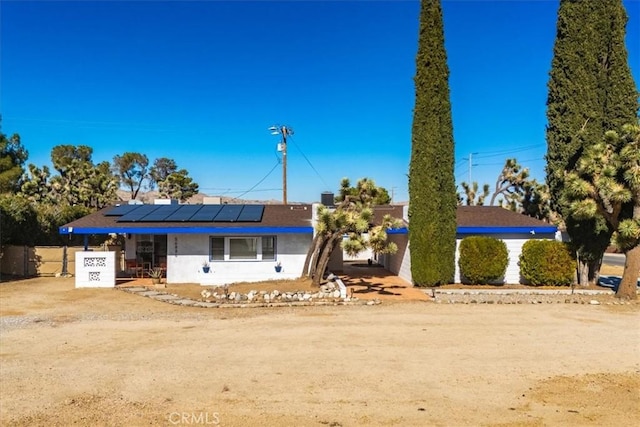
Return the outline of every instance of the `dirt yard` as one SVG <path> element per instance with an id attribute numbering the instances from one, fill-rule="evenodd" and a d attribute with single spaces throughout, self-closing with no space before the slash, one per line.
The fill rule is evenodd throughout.
<path id="1" fill-rule="evenodd" d="M 635 426 L 640 418 L 640 305 L 443 305 L 421 301 L 362 306 L 233 309 L 201 309 L 176 306 L 116 290 L 73 289 L 73 280 L 49 278 L 0 283 L 0 426 L 137 426 L 148 425 L 295 426 Z"/>

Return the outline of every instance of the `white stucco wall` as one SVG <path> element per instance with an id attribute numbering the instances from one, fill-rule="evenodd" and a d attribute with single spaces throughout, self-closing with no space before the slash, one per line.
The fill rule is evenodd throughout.
<path id="1" fill-rule="evenodd" d="M 311 234 L 276 234 L 276 261 L 271 260 L 259 261 L 210 261 L 210 273 L 204 273 L 202 267 L 204 262 L 209 260 L 209 241 L 210 235 L 190 234 L 169 234 L 167 243 L 168 247 L 167 266 L 167 283 L 175 284 L 184 283 L 199 283 L 205 285 L 222 285 L 244 281 L 249 282 L 254 282 L 266 280 L 291 279 L 300 277 L 309 245 L 312 240 Z M 276 262 L 280 262 L 282 266 L 282 271 L 278 273 L 275 269 Z"/>
<path id="2" fill-rule="evenodd" d="M 75 253 L 75 288 L 96 287 L 115 287 L 116 281 L 116 253 L 111 251 L 79 251 Z"/>
<path id="3" fill-rule="evenodd" d="M 407 282 L 412 284 L 410 254 L 408 247 L 408 234 L 392 234 L 388 236 L 388 241 L 395 243 L 399 249 L 394 255 L 384 254 L 379 256 L 377 261 L 387 269 Z"/>
<path id="4" fill-rule="evenodd" d="M 506 244 L 509 255 L 509 261 L 504 278 L 504 283 L 514 284 L 521 283 L 519 263 L 519 257 L 522 251 L 522 247 L 526 241 L 533 239 L 549 239 L 553 240 L 556 237 L 552 234 L 545 235 L 541 234 L 536 235 L 512 234 L 492 234 L 488 236 L 503 240 Z M 410 255 L 408 240 L 408 235 L 404 234 L 390 236 L 391 240 L 397 243 L 399 250 L 397 254 L 384 256 L 381 263 L 390 271 L 412 284 L 411 272 Z M 459 245 L 462 239 L 467 236 L 458 235 L 456 241 L 455 270 L 455 275 L 454 280 L 457 284 L 461 282 L 458 263 L 459 257 Z M 403 246 L 406 250 L 402 251 Z"/>

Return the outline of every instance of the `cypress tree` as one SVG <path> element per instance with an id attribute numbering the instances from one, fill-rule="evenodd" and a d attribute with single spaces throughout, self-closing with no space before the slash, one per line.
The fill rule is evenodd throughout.
<path id="1" fill-rule="evenodd" d="M 411 269 L 413 281 L 417 286 L 434 286 L 450 282 L 454 279 L 455 268 L 456 208 L 457 202 L 454 173 L 454 144 L 448 81 L 449 73 L 444 41 L 441 0 L 422 0 L 421 5 L 418 48 L 416 60 L 415 90 L 416 94 L 412 131 L 412 146 L 409 176 L 409 237 L 411 252 Z"/>
<path id="2" fill-rule="evenodd" d="M 630 71 L 625 43 L 625 29 L 628 18 L 621 0 L 561 0 L 558 13 L 556 38 L 548 88 L 547 111 L 547 181 L 551 195 L 552 208 L 563 215 L 572 242 L 578 253 L 580 264 L 579 282 L 584 285 L 597 277 L 603 252 L 609 244 L 613 230 L 602 220 L 579 220 L 571 216 L 566 202 L 565 173 L 575 170 L 577 163 L 585 148 L 602 141 L 606 130 L 620 129 L 625 123 L 635 123 L 638 111 L 638 93 Z"/>

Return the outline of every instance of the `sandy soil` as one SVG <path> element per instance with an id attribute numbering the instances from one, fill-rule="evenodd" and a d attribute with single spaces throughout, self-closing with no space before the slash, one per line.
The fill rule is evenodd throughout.
<path id="1" fill-rule="evenodd" d="M 640 305 L 442 305 L 417 301 L 369 306 L 308 307 L 268 309 L 203 309 L 175 306 L 115 290 L 73 289 L 73 279 L 36 279 L 0 284 L 0 425 L 94 426 L 183 425 L 265 426 L 547 426 L 634 426 L 640 417 Z"/>

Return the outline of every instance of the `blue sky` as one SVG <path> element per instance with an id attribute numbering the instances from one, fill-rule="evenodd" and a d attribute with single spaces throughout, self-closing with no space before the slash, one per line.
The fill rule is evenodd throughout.
<path id="1" fill-rule="evenodd" d="M 288 144 L 288 201 L 319 201 L 321 191 L 337 191 L 341 178 L 370 178 L 388 189 L 398 202 L 408 200 L 407 179 L 410 151 L 419 1 L 162 1 L 92 1 L 5 1 L 0 2 L 0 109 L 4 134 L 19 133 L 29 153 L 28 164 L 50 165 L 50 150 L 57 144 L 89 145 L 94 148 L 94 161 L 112 160 L 113 156 L 128 151 L 142 152 L 150 158 L 171 157 L 199 183 L 203 193 L 265 200 L 282 198 L 282 171 L 276 146 L 280 139 L 267 130 L 272 125 L 287 125 L 295 131 Z M 443 7 L 454 129 L 457 183 L 469 180 L 469 156 L 472 152 L 471 180 L 493 185 L 506 157 L 516 157 L 539 180 L 544 180 L 546 88 L 553 49 L 558 1 L 477 1 L 443 0 Z M 640 83 L 640 1 L 625 0 L 628 17 L 627 46 L 634 79 Z"/>

